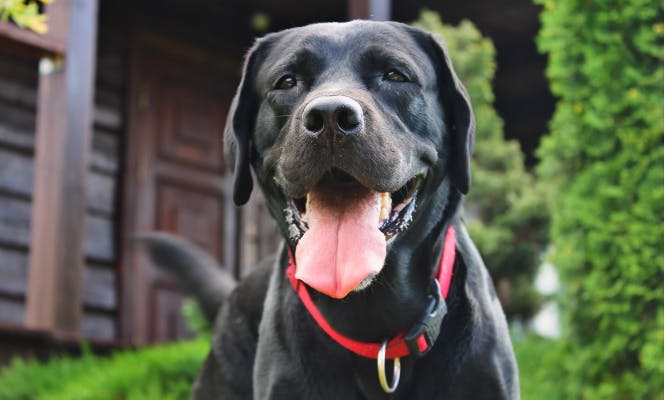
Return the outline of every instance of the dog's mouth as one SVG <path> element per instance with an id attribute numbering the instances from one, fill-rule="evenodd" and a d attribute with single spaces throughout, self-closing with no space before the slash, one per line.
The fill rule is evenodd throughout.
<path id="1" fill-rule="evenodd" d="M 295 257 L 297 264 L 296 277 L 315 289 L 332 297 L 343 298 L 350 292 L 368 286 L 384 265 L 388 241 L 407 229 L 415 211 L 417 192 L 425 176 L 417 174 L 395 192 L 378 192 L 363 185 L 351 175 L 339 169 L 333 169 L 324 175 L 320 181 L 310 189 L 305 198 L 289 199 L 284 214 L 289 227 L 290 239 L 297 244 Z"/>
<path id="2" fill-rule="evenodd" d="M 393 192 L 380 192 L 381 206 L 379 216 L 378 229 L 384 234 L 386 241 L 407 229 L 414 213 L 416 204 L 417 191 L 424 179 L 424 175 L 416 175 L 400 188 Z M 305 197 L 287 200 L 287 207 L 284 211 L 289 227 L 289 234 L 292 241 L 297 243 L 303 235 L 309 229 L 307 218 L 307 205 L 310 194 Z M 355 189 L 363 187 L 355 178 L 341 170 L 335 168 L 328 172 L 317 186 L 323 185 L 330 190 L 339 190 L 341 196 L 352 197 Z M 338 203 L 339 199 L 336 195 L 333 200 Z"/>

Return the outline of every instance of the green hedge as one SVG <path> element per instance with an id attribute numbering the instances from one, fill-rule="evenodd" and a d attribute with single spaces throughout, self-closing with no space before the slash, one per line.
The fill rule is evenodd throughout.
<path id="1" fill-rule="evenodd" d="M 602 399 L 664 399 L 664 3 L 660 0 L 613 0 L 599 1 L 577 0 L 535 0 L 544 7 L 538 45 L 549 57 L 547 73 L 554 94 L 559 98 L 548 136 L 544 138 L 538 153 L 541 160 L 538 170 L 540 177 L 549 183 L 553 220 L 554 262 L 559 269 L 565 290 L 562 304 L 565 317 L 565 398 Z"/>
<path id="2" fill-rule="evenodd" d="M 493 106 L 494 96 L 491 85 L 495 72 L 495 49 L 490 39 L 484 37 L 470 21 L 463 21 L 457 26 L 443 25 L 438 14 L 430 11 L 424 11 L 414 25 L 441 35 L 445 41 L 456 71 L 468 90 L 476 117 L 477 125 L 475 141 L 475 151 L 471 162 L 472 180 L 471 190 L 465 201 L 466 210 L 473 211 L 465 214 L 470 234 L 477 245 L 489 269 L 505 312 L 510 320 L 516 317 L 527 320 L 538 310 L 539 299 L 533 286 L 534 276 L 540 261 L 540 256 L 548 239 L 549 214 L 542 195 L 534 183 L 534 178 L 524 167 L 524 158 L 517 141 L 504 139 L 503 122 Z"/>
<path id="3" fill-rule="evenodd" d="M 191 385 L 204 357 L 208 350 L 207 339 L 201 339 L 191 342 L 185 342 L 136 350 L 125 350 L 108 357 L 95 356 L 86 351 L 81 358 L 59 357 L 45 363 L 16 360 L 7 368 L 0 370 L 0 399 L 5 400 L 108 400 L 183 400 L 189 398 Z M 522 396 L 523 400 L 550 400 L 563 398 L 561 392 L 564 383 L 559 372 L 560 358 L 560 343 L 532 335 L 514 342 L 521 375 Z"/>
<path id="4" fill-rule="evenodd" d="M 76 359 L 68 357 L 57 357 L 45 363 L 15 359 L 8 368 L 0 370 L 0 400 L 142 400 L 147 399 L 172 400 L 189 398 L 191 386 L 209 348 L 208 339 L 199 339 L 194 341 L 183 342 L 134 350 L 120 351 L 109 357 L 94 356 L 85 350 L 82 357 Z"/>
<path id="5" fill-rule="evenodd" d="M 524 338 L 513 338 L 513 344 L 519 368 L 521 392 L 521 399 L 526 400 L 555 400 L 568 399 L 563 395 L 566 382 L 560 365 L 563 361 L 564 345 L 561 341 L 543 338 L 532 333 Z"/>

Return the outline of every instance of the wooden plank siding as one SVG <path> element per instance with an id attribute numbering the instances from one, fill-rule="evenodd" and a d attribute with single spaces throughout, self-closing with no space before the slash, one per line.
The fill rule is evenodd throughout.
<path id="1" fill-rule="evenodd" d="M 27 282 L 28 253 L 30 238 L 31 197 L 34 167 L 33 154 L 35 138 L 36 99 L 38 77 L 36 60 L 11 54 L 8 50 L 0 50 L 0 323 L 14 325 L 23 325 L 25 320 L 25 297 Z"/>
<path id="2" fill-rule="evenodd" d="M 49 19 L 49 34 L 64 40 L 66 54 L 41 59 L 38 94 L 37 134 L 35 148 L 35 169 L 31 219 L 32 227 L 30 241 L 35 244 L 30 249 L 25 321 L 28 328 L 43 329 L 63 337 L 78 337 L 81 323 L 82 274 L 84 267 L 84 251 L 86 196 L 88 165 L 90 150 L 96 56 L 97 20 L 98 0 L 62 0 L 46 7 L 45 11 Z"/>
<path id="3" fill-rule="evenodd" d="M 119 200 L 121 187 L 120 180 L 122 158 L 121 147 L 125 132 L 127 40 L 127 36 L 111 27 L 102 25 L 99 32 L 93 132 L 91 153 L 88 178 L 85 249 L 86 263 L 83 273 L 83 285 L 81 335 L 87 339 L 118 340 L 119 286 L 119 249 L 117 241 L 119 229 Z"/>
<path id="4" fill-rule="evenodd" d="M 125 88 L 124 55 L 121 43 L 111 41 L 112 33 L 101 33 L 97 73 L 92 148 L 88 173 L 88 192 L 85 245 L 86 266 L 83 272 L 83 317 L 81 332 L 85 338 L 115 339 L 118 300 L 116 268 L 117 260 L 116 238 L 117 192 L 120 159 L 119 144 L 124 133 L 124 92 Z M 35 59 L 0 50 L 0 323 L 24 325 L 24 306 L 27 281 L 28 252 L 30 243 L 30 221 L 34 171 L 34 156 L 38 63 Z"/>
<path id="5" fill-rule="evenodd" d="M 258 263 L 264 258 L 270 255 L 278 248 L 281 238 L 276 225 L 267 208 L 262 192 L 259 190 L 254 190 L 251 195 L 249 202 L 238 211 L 240 215 L 241 221 L 238 230 L 238 235 L 241 239 L 238 245 L 238 261 L 236 276 L 242 278 L 249 274 Z"/>
<path id="6" fill-rule="evenodd" d="M 121 220 L 123 191 L 127 190 L 122 181 L 126 141 L 129 75 L 129 50 L 131 43 L 128 28 L 114 21 L 101 19 L 97 41 L 96 74 L 93 90 L 92 132 L 85 145 L 89 152 L 82 172 L 84 184 L 79 192 L 77 218 L 66 216 L 67 229 L 61 228 L 55 236 L 68 236 L 59 241 L 60 245 L 80 255 L 79 267 L 70 263 L 65 272 L 78 271 L 82 280 L 75 288 L 78 310 L 70 304 L 50 307 L 57 326 L 29 323 L 28 294 L 44 292 L 33 288 L 29 272 L 30 252 L 43 252 L 42 241 L 31 247 L 31 241 L 37 237 L 31 229 L 44 230 L 50 225 L 42 218 L 35 224 L 34 188 L 39 185 L 36 175 L 40 170 L 36 161 L 37 146 L 44 145 L 36 136 L 39 98 L 39 61 L 33 52 L 22 53 L 0 46 L 0 330 L 15 327 L 25 332 L 38 331 L 61 340 L 74 339 L 78 336 L 100 343 L 121 342 L 121 305 L 122 259 Z M 246 275 L 256 263 L 275 249 L 279 239 L 260 192 L 256 189 L 250 205 L 238 210 L 229 202 L 223 202 L 223 247 L 222 262 L 239 277 Z M 55 200 L 56 192 L 46 191 L 51 200 L 41 200 L 42 213 L 55 213 L 63 207 Z M 59 301 L 70 294 L 60 282 L 55 285 L 60 291 L 46 297 Z M 239 70 L 239 58 L 217 55 L 235 65 L 232 70 Z M 62 152 L 62 147 L 70 145 L 61 143 L 46 148 Z M 82 241 L 80 251 L 70 246 L 70 242 Z M 220 180 L 218 184 L 224 194 L 231 192 Z M 42 255 L 37 265 L 49 260 Z M 63 323 L 75 329 L 61 329 Z M 76 0 L 62 0 L 61 5 Z M 53 257 L 66 257 L 56 252 Z M 145 292 L 135 296 L 149 296 Z M 49 104 L 57 101 L 52 96 Z M 49 125 L 49 135 L 54 127 Z M 68 254 L 70 260 L 77 258 Z M 33 303 L 33 314 L 37 308 Z"/>

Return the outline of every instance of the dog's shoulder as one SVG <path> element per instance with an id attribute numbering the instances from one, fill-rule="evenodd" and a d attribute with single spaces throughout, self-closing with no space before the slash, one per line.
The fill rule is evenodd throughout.
<path id="1" fill-rule="evenodd" d="M 466 358 L 465 374 L 460 375 L 459 380 L 469 379 L 469 385 L 459 385 L 466 390 L 470 390 L 475 394 L 469 397 L 465 395 L 461 398 L 496 398 L 519 399 L 518 378 L 518 373 L 506 319 L 489 273 L 475 245 L 468 235 L 464 226 L 455 224 L 457 232 L 457 248 L 466 268 L 466 279 L 465 286 L 466 296 L 470 304 L 470 312 L 473 323 L 473 329 L 470 347 L 471 351 Z M 483 388 L 473 387 L 470 381 L 476 380 L 480 376 L 485 383 Z M 487 392 L 487 397 L 476 392 L 479 388 L 482 393 Z"/>
<path id="2" fill-rule="evenodd" d="M 258 328 L 263 312 L 263 305 L 267 290 L 271 270 L 275 260 L 273 256 L 267 258 L 254 268 L 250 274 L 240 281 L 238 285 L 223 304 L 216 318 L 211 350 L 205 362 L 194 387 L 193 394 L 194 399 L 210 399 L 214 398 L 235 399 L 251 398 L 252 392 L 252 373 L 258 335 Z"/>

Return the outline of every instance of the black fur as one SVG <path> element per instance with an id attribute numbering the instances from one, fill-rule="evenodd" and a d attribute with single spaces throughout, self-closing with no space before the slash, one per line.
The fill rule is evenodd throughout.
<path id="1" fill-rule="evenodd" d="M 276 257 L 265 262 L 236 288 L 223 305 L 217 320 L 212 350 L 195 386 L 194 399 L 519 399 L 517 370 L 505 319 L 485 266 L 457 216 L 461 200 L 469 188 L 474 119 L 466 91 L 457 78 L 441 41 L 425 32 L 402 24 L 355 21 L 341 24 L 318 24 L 275 33 L 258 40 L 247 56 L 242 81 L 232 105 L 225 134 L 227 156 L 235 172 L 234 199 L 238 205 L 247 201 L 253 186 L 249 169 L 253 168 L 260 187 L 286 241 Z M 288 245 L 294 250 L 298 243 L 290 238 L 283 212 L 288 198 L 302 197 L 331 167 L 346 171 L 365 186 L 378 191 L 395 191 L 416 174 L 427 174 L 419 191 L 414 218 L 409 228 L 389 242 L 385 267 L 370 286 L 339 301 L 312 291 L 315 303 L 334 328 L 355 340 L 379 342 L 409 328 L 425 308 L 427 288 L 441 253 L 443 234 L 451 224 L 457 229 L 457 256 L 448 301 L 448 313 L 442 323 L 441 334 L 431 351 L 422 359 L 403 358 L 400 387 L 392 397 L 385 394 L 377 382 L 376 361 L 354 355 L 330 339 L 314 322 L 285 278 Z M 331 95 L 348 97 L 359 103 L 365 116 L 361 132 L 352 138 L 313 138 L 303 129 L 302 110 L 312 99 Z M 287 91 L 273 88 L 284 74 L 294 75 L 298 84 Z M 396 83 L 383 78 L 390 68 L 404 73 L 409 81 Z"/>

